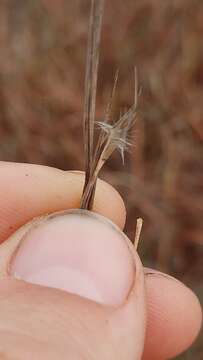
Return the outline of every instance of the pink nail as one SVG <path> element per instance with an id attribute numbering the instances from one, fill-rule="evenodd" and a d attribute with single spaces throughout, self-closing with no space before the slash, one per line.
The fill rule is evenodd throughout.
<path id="1" fill-rule="evenodd" d="M 125 236 L 115 225 L 103 217 L 86 211 L 74 211 L 50 217 L 38 226 L 31 229 L 22 241 L 20 246 L 11 264 L 11 274 L 16 277 L 35 284 L 61 289 L 104 304 L 113 305 L 117 305 L 123 302 L 128 294 L 133 283 L 134 277 L 134 262 L 126 241 Z"/>

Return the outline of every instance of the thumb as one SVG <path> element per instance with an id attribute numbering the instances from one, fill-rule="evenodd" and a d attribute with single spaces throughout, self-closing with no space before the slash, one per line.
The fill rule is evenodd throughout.
<path id="1" fill-rule="evenodd" d="M 112 223 L 105 218 L 87 211 L 73 210 L 58 213 L 36 220 L 20 229 L 6 242 L 0 246 L 0 274 L 4 274 L 5 279 L 0 281 L 0 288 L 1 292 L 0 303 L 1 331 L 5 325 L 7 331 L 4 340 L 5 351 L 10 351 L 13 340 L 10 335 L 15 333 L 17 341 L 15 348 L 23 353 L 21 358 L 25 358 L 28 344 L 33 348 L 34 354 L 33 358 L 42 359 L 80 359 L 97 360 L 101 359 L 122 360 L 141 359 L 144 343 L 145 320 L 144 277 L 140 261 L 127 237 Z M 15 307 L 15 317 L 12 311 Z"/>

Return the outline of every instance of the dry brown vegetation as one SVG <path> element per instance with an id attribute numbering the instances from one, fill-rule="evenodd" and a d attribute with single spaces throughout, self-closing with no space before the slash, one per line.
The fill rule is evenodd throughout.
<path id="1" fill-rule="evenodd" d="M 115 116 L 131 104 L 133 93 L 133 68 L 136 63 L 138 69 L 141 92 L 137 122 L 133 136 L 134 145 L 126 158 L 126 164 L 123 168 L 118 154 L 113 156 L 103 172 L 103 177 L 117 187 L 124 196 L 128 210 L 128 218 L 126 230 L 132 239 L 137 216 L 145 218 L 140 249 L 145 264 L 156 267 L 174 274 L 193 288 L 203 300 L 203 269 L 202 265 L 203 243 L 203 95 L 203 49 L 202 45 L 203 25 L 203 0 L 130 0 L 126 1 L 114 0 L 108 2 L 105 11 L 99 77 L 99 86 L 97 104 L 97 118 L 102 119 L 111 89 L 115 71 L 119 66 L 120 74 L 116 102 L 114 109 Z M 2 0 L 0 4 L 0 146 L 1 160 L 38 163 L 54 166 L 64 169 L 83 169 L 82 120 L 87 32 L 90 2 L 57 0 Z M 203 352 L 200 342 L 179 359 L 201 359 Z"/>

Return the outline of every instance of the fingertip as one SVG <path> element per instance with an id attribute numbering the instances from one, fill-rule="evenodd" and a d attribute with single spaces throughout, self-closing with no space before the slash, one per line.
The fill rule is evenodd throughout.
<path id="1" fill-rule="evenodd" d="M 74 339 L 80 339 L 81 353 L 85 353 L 85 349 L 90 349 L 95 359 L 113 358 L 126 359 L 140 359 L 143 351 L 145 330 L 145 295 L 143 267 L 130 241 L 114 224 L 103 217 L 83 210 L 72 210 L 68 212 L 62 212 L 37 219 L 18 230 L 8 241 L 10 246 L 4 245 L 0 250 L 8 256 L 1 268 L 11 282 L 13 276 L 18 281 L 10 283 L 14 287 L 15 293 L 14 301 L 16 311 L 16 297 L 20 296 L 19 302 L 21 307 L 23 290 L 28 293 L 25 297 L 27 310 L 26 314 L 14 311 L 18 322 L 28 318 L 34 306 L 34 316 L 32 321 L 36 321 L 36 303 L 40 307 L 38 312 L 45 316 L 45 330 L 44 332 L 41 323 L 37 324 L 37 333 L 43 333 L 53 331 L 46 319 L 59 326 L 57 313 L 68 329 L 64 332 L 64 326 L 56 339 L 60 341 L 64 333 L 71 334 L 70 338 L 65 337 L 65 343 L 69 342 L 74 347 Z M 3 327 L 7 322 L 7 314 L 3 313 Z M 1 282 L 8 295 L 7 284 Z M 55 298 L 59 296 L 61 302 L 63 298 L 62 304 Z M 20 291 L 15 287 L 22 286 Z M 63 320 L 67 315 L 67 321 Z M 62 265 L 59 269 L 58 263 Z M 11 320 L 13 327 L 13 316 Z M 47 311 L 42 311 L 45 307 Z M 76 344 L 78 350 L 78 340 Z"/>
<path id="2" fill-rule="evenodd" d="M 103 304 L 117 306 L 125 302 L 134 280 L 135 272 L 135 267 L 132 255 L 126 242 L 127 241 L 125 236 L 118 227 L 104 217 L 89 211 L 76 209 L 52 214 L 42 219 L 36 220 L 30 228 L 24 227 L 24 234 L 20 239 L 19 245 L 16 240 L 17 249 L 9 262 L 9 275 L 31 283 L 56 288 L 67 291 Z"/>
<path id="3" fill-rule="evenodd" d="M 147 304 L 148 318 L 146 339 L 144 355 L 143 359 L 158 359 L 163 360 L 171 358 L 181 353 L 189 347 L 195 340 L 200 330 L 202 322 L 202 310 L 198 299 L 194 293 L 187 287 L 177 280 L 164 274 L 156 272 L 149 272 L 146 275 L 146 286 L 148 303 Z"/>
<path id="4" fill-rule="evenodd" d="M 2 242 L 18 228 L 35 217 L 54 212 L 74 208 L 79 208 L 80 204 L 84 181 L 84 172 L 64 171 L 54 168 L 40 165 L 16 163 L 0 162 L 1 171 L 0 186 L 0 243 Z M 126 214 L 124 203 L 120 195 L 112 186 L 99 179 L 96 192 L 94 210 L 95 211 L 111 220 L 122 229 L 124 227 Z M 15 179 L 15 187 L 12 180 Z"/>

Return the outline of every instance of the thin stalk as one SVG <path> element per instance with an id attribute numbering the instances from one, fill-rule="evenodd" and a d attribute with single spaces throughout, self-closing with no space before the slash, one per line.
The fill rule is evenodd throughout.
<path id="1" fill-rule="evenodd" d="M 85 181 L 85 185 L 87 184 L 91 176 L 92 163 L 93 159 L 94 143 L 94 129 L 95 115 L 96 101 L 97 83 L 98 73 L 99 55 L 101 32 L 103 11 L 104 5 L 104 0 L 91 0 L 91 8 L 88 39 L 87 57 L 86 64 L 85 87 L 84 116 L 83 114 L 84 134 L 84 141 L 85 163 L 85 172 L 86 176 Z"/>
<path id="2" fill-rule="evenodd" d="M 85 161 L 85 181 L 81 203 L 81 208 L 90 210 L 92 209 L 98 175 L 103 166 L 115 150 L 118 149 L 124 162 L 124 152 L 129 145 L 128 139 L 129 133 L 134 123 L 137 109 L 137 73 L 135 69 L 135 93 L 133 106 L 130 108 L 115 122 L 110 122 L 113 101 L 115 93 L 118 77 L 118 71 L 117 71 L 111 96 L 106 112 L 104 121 L 98 123 L 100 130 L 100 134 L 96 146 L 94 146 L 94 134 L 95 116 L 96 98 L 99 56 L 99 52 L 101 32 L 102 18 L 104 4 L 104 0 L 92 0 L 91 8 L 88 42 L 85 87 L 84 126 Z"/>

